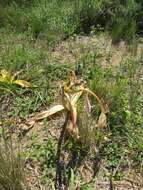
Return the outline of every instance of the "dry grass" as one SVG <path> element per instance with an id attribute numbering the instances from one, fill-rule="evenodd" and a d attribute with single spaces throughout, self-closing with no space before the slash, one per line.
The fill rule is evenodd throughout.
<path id="1" fill-rule="evenodd" d="M 12 142 L 11 142 L 3 137 L 3 142 L 1 142 L 0 147 L 0 189 L 3 190 L 29 190 L 28 186 L 26 184 L 24 177 L 24 169 L 20 155 L 16 155 L 13 148 Z"/>

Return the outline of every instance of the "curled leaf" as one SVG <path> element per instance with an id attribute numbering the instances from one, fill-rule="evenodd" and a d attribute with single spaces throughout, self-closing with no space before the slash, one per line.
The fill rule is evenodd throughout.
<path id="1" fill-rule="evenodd" d="M 85 90 L 84 88 L 84 91 L 90 94 L 95 97 L 99 106 L 101 110 L 101 112 L 106 113 L 107 113 L 107 110 L 104 105 L 100 98 L 93 92 L 90 90 L 86 88 Z"/>

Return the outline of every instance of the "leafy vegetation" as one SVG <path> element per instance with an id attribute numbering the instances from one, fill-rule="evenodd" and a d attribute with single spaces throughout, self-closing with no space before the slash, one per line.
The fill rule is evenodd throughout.
<path id="1" fill-rule="evenodd" d="M 73 1 L 62 1 L 53 0 L 51 1 L 46 0 L 42 1 L 33 1 L 35 2 L 27 1 L 5 1 L 1 12 L 1 16 L 2 26 L 5 26 L 18 32 L 25 32 L 31 36 L 31 40 L 40 39 L 45 39 L 48 44 L 52 44 L 68 37 L 75 34 L 82 33 L 89 34 L 94 27 L 94 31 L 101 31 L 106 30 L 111 31 L 113 37 L 113 41 L 115 42 L 121 39 L 125 39 L 129 42 L 135 39 L 137 35 L 142 33 L 142 3 L 137 0 L 116 1 L 96 0 L 81 0 L 77 2 Z"/>

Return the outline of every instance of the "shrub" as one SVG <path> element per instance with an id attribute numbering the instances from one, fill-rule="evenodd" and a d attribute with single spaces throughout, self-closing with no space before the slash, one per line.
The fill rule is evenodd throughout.
<path id="1" fill-rule="evenodd" d="M 113 37 L 113 41 L 116 42 L 122 39 L 126 39 L 129 43 L 137 34 L 142 33 L 143 24 L 141 19 L 142 17 L 142 3 L 136 0 L 117 1 L 109 0 L 111 1 L 103 0 L 92 0 L 66 1 L 62 0 L 62 1 L 53 0 L 51 1 L 47 0 L 41 1 L 30 1 L 32 6 L 24 6 L 27 5 L 27 1 L 18 1 L 13 1 L 6 6 L 2 12 L 0 16 L 3 22 L 3 25 L 7 25 L 12 27 L 17 31 L 29 31 L 32 36 L 37 39 L 38 38 L 45 39 L 50 42 L 54 41 L 55 42 L 68 37 L 74 34 L 81 33 L 89 34 L 94 27 L 98 30 L 96 31 L 105 30 L 111 31 Z"/>

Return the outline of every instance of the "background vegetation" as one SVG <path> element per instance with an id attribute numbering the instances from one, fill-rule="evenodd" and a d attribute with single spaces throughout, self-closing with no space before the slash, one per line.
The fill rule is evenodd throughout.
<path id="1" fill-rule="evenodd" d="M 20 181 L 24 184 L 21 174 L 24 168 L 37 176 L 34 188 L 30 185 L 32 189 L 39 188 L 54 188 L 57 156 L 56 150 L 59 134 L 59 127 L 62 127 L 63 120 L 59 118 L 53 121 L 44 120 L 41 126 L 37 124 L 36 132 L 32 131 L 25 135 L 25 127 L 23 127 L 25 120 L 29 115 L 39 111 L 47 109 L 51 103 L 55 103 L 59 94 L 59 85 L 65 79 L 69 70 L 74 70 L 78 77 L 82 77 L 87 80 L 87 85 L 101 97 L 109 105 L 108 122 L 108 127 L 100 131 L 93 129 L 93 121 L 100 112 L 97 108 L 93 106 L 92 117 L 83 116 L 82 109 L 80 111 L 79 125 L 83 139 L 80 143 L 71 137 L 66 137 L 63 147 L 63 152 L 68 154 L 69 158 L 74 158 L 73 163 L 69 162 L 66 166 L 62 166 L 63 175 L 66 175 L 61 180 L 63 184 L 69 186 L 69 190 L 74 189 L 78 182 L 81 189 L 86 190 L 94 189 L 94 185 L 97 173 L 101 170 L 101 174 L 104 178 L 109 180 L 111 185 L 114 181 L 122 180 L 122 178 L 132 171 L 136 174 L 143 172 L 143 84 L 143 55 L 138 53 L 138 44 L 141 40 L 143 29 L 143 3 L 138 0 L 80 0 L 76 1 L 68 0 L 17 0 L 13 1 L 7 0 L 4 1 L 0 0 L 0 69 L 6 69 L 14 75 L 17 71 L 22 71 L 16 78 L 25 80 L 33 84 L 34 88 L 21 88 L 15 85 L 4 86 L 8 91 L 3 91 L 3 84 L 0 82 L 0 102 L 1 106 L 0 113 L 0 137 L 8 146 L 1 144 L 0 153 L 0 187 L 4 184 L 3 179 L 7 179 L 6 186 L 2 186 L 3 190 L 12 189 L 27 189 L 26 185 L 22 186 Z M 19 155 L 12 154 L 13 148 L 9 144 L 10 135 L 15 143 L 15 138 L 19 138 L 22 148 L 21 157 L 25 165 L 21 165 L 21 162 L 17 162 Z M 93 163 L 93 179 L 88 183 L 84 177 L 80 175 L 80 167 L 89 163 Z M 116 65 L 114 63 L 118 57 L 113 58 L 119 43 L 123 41 L 127 44 L 122 60 Z M 113 46 L 109 49 L 106 45 L 111 40 L 116 46 Z M 3 138 L 3 133 L 2 126 L 5 128 L 6 138 Z M 97 102 L 92 98 L 93 104 Z M 122 48 L 117 51 L 123 51 Z M 17 181 L 12 179 L 18 178 Z"/>
<path id="2" fill-rule="evenodd" d="M 18 0 L 16 1 L 2 1 L 1 6 L 1 13 L 0 17 L 1 23 L 1 27 L 5 26 L 8 28 L 10 28 L 16 32 L 25 32 L 29 34 L 33 38 L 45 38 L 48 43 L 52 43 L 61 39 L 64 39 L 72 35 L 81 33 L 88 34 L 92 31 L 93 27 L 96 32 L 101 30 L 104 31 L 106 30 L 111 32 L 115 42 L 122 38 L 130 42 L 137 36 L 142 34 L 143 25 L 142 20 L 142 13 L 143 5 L 141 1 L 135 0 L 122 0 L 114 1 L 98 0 L 100 1 L 92 0 L 87 0 L 69 1 L 59 0 L 61 1 L 54 0 L 50 1 L 46 0 L 42 1 L 38 0 L 32 1 L 27 0 L 23 1 Z"/>

